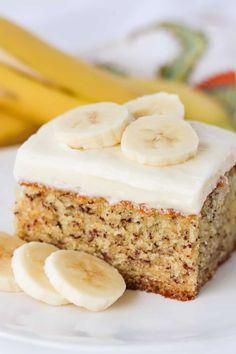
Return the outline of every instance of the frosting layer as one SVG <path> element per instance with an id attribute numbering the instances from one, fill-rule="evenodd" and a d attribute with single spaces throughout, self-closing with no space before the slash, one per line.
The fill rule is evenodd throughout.
<path id="1" fill-rule="evenodd" d="M 48 123 L 19 148 L 16 159 L 14 173 L 17 182 L 26 181 L 45 184 L 51 187 L 75 191 L 81 194 L 96 197 L 104 197 L 111 203 L 116 203 L 124 200 L 139 204 L 143 203 L 148 207 L 154 208 L 171 209 L 187 214 L 195 214 L 199 213 L 207 196 L 216 186 L 220 177 L 226 173 L 236 162 L 236 134 L 220 128 L 197 122 L 190 122 L 199 137 L 200 143 L 196 157 L 184 163 L 172 166 L 162 167 L 154 167 L 140 164 L 126 159 L 122 154 L 119 146 L 108 148 L 82 151 L 72 149 L 56 140 L 53 133 L 52 123 Z"/>

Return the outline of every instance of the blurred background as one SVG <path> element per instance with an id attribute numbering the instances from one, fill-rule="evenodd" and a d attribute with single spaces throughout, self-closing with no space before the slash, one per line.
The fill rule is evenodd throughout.
<path id="1" fill-rule="evenodd" d="M 21 143 L 42 124 L 71 108 L 83 104 L 99 101 L 114 101 L 122 103 L 136 96 L 162 91 L 178 93 L 185 106 L 187 119 L 199 120 L 233 130 L 235 129 L 236 85 L 236 3 L 232 0 L 167 0 L 163 1 L 157 0 L 69 0 L 33 0 L 0 0 L 0 146 Z"/>

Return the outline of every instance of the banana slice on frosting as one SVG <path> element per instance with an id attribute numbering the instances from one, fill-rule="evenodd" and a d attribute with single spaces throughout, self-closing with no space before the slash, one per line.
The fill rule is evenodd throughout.
<path id="1" fill-rule="evenodd" d="M 198 136 L 189 123 L 181 119 L 176 119 L 176 117 L 153 115 L 140 118 L 130 124 L 126 129 L 122 137 L 121 146 L 121 150 L 126 157 L 140 163 L 155 166 L 167 166 L 181 163 L 195 156 L 197 152 L 199 141 Z"/>
<path id="2" fill-rule="evenodd" d="M 59 249 L 52 245 L 46 243 L 36 242 L 29 242 L 31 243 L 26 243 L 17 249 L 15 251 L 12 260 L 12 267 L 16 282 L 21 289 L 27 294 L 35 299 L 46 303 L 50 305 L 55 305 L 55 306 L 67 304 L 69 302 L 63 298 L 53 287 L 50 283 L 44 271 L 44 263 L 46 258 L 53 252 L 57 251 Z"/>
<path id="3" fill-rule="evenodd" d="M 58 141 L 66 144 L 72 148 L 79 149 L 91 149 L 112 146 L 120 143 L 122 134 L 123 134 L 124 130 L 131 120 L 131 116 L 127 108 L 118 104 L 109 102 L 104 102 L 82 106 L 71 111 L 65 114 L 54 121 L 54 133 Z"/>
<path id="4" fill-rule="evenodd" d="M 2 291 L 13 292 L 17 292 L 21 291 L 21 290 L 17 284 L 14 277 L 11 265 L 11 260 L 14 250 L 23 244 L 24 244 L 24 241 L 17 237 L 8 235 L 4 232 L 0 232 L 0 290 Z"/>
<path id="5" fill-rule="evenodd" d="M 143 96 L 130 101 L 125 104 L 128 109 L 135 119 L 145 116 L 149 115 L 158 114 L 164 116 L 174 116 L 183 120 L 185 111 L 184 112 L 184 107 L 177 94 L 171 94 L 163 92 L 159 92 L 161 93 L 157 93 Z"/>
<path id="6" fill-rule="evenodd" d="M 85 308 L 89 310 L 96 311 L 104 310 L 114 303 L 124 292 L 126 287 L 124 280 L 117 270 L 102 260 L 98 258 L 83 252 L 59 250 L 48 257 L 45 263 L 45 271 L 51 283 L 60 294 L 74 304 Z"/>

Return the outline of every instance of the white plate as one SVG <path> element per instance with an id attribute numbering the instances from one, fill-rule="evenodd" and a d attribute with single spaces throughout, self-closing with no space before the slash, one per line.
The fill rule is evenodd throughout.
<path id="1" fill-rule="evenodd" d="M 191 354 L 228 353 L 236 353 L 236 310 L 235 306 L 236 298 L 236 259 L 234 255 L 226 264 L 222 266 L 215 277 L 204 287 L 196 300 L 184 303 L 166 299 L 158 295 L 127 291 L 123 298 L 107 311 L 98 313 L 91 313 L 71 305 L 57 308 L 37 302 L 23 294 L 14 294 L 0 293 L 0 335 L 23 341 L 36 343 L 46 346 L 89 352 L 115 353 L 119 352 L 126 353 L 132 352 L 139 353 L 172 353 Z M 12 206 L 14 198 L 14 184 L 12 174 L 12 169 L 16 149 L 2 149 L 0 153 L 0 229 L 12 231 Z"/>

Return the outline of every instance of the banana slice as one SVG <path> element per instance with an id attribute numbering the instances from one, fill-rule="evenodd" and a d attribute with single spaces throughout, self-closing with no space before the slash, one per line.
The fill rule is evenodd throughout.
<path id="1" fill-rule="evenodd" d="M 3 232 L 0 232 L 0 290 L 2 291 L 13 292 L 17 292 L 21 291 L 21 290 L 16 283 L 14 277 L 11 265 L 11 260 L 14 250 L 23 244 L 24 244 L 24 241 L 15 236 L 11 236 Z"/>
<path id="2" fill-rule="evenodd" d="M 171 94 L 163 92 L 159 92 L 161 93 L 157 93 L 143 96 L 128 102 L 125 105 L 133 116 L 136 119 L 140 117 L 145 116 L 156 114 L 167 116 L 174 116 L 183 119 L 184 117 L 184 107 L 178 96 L 175 94 Z"/>
<path id="3" fill-rule="evenodd" d="M 15 279 L 19 287 L 27 294 L 35 299 L 46 303 L 50 305 L 61 305 L 69 303 L 53 288 L 44 272 L 44 263 L 46 258 L 53 252 L 57 251 L 57 247 L 46 243 L 35 242 L 31 242 L 23 245 L 17 249 L 14 253 L 12 260 L 12 266 Z"/>
<path id="4" fill-rule="evenodd" d="M 127 108 L 117 104 L 109 102 L 104 102 L 102 103 L 92 104 L 80 107 L 65 114 L 54 121 L 54 132 L 56 137 L 59 141 L 68 145 L 72 148 L 81 149 L 87 149 L 107 147 L 120 143 L 121 137 L 124 130 L 131 120 L 131 117 Z"/>
<path id="5" fill-rule="evenodd" d="M 199 142 L 199 138 L 189 123 L 183 120 L 177 119 L 174 117 L 162 117 L 158 115 L 153 115 L 140 118 L 129 125 L 126 129 L 122 137 L 121 145 L 121 149 L 124 155 L 128 158 L 143 164 L 158 166 L 164 166 L 178 164 L 183 162 L 195 156 L 197 152 Z"/>
<path id="6" fill-rule="evenodd" d="M 59 250 L 48 257 L 45 263 L 45 271 L 50 281 L 57 291 L 75 305 L 83 307 L 89 310 L 96 311 L 104 310 L 114 303 L 124 292 L 126 287 L 124 280 L 117 270 L 102 260 L 84 252 Z"/>

